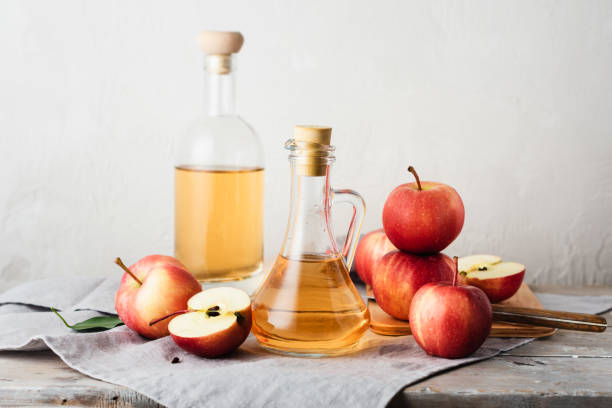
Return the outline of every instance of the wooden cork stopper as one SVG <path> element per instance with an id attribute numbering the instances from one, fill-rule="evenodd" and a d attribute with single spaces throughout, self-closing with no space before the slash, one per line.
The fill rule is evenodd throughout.
<path id="1" fill-rule="evenodd" d="M 209 55 L 229 55 L 239 52 L 244 42 L 244 38 L 240 32 L 208 31 L 203 31 L 198 36 L 198 42 L 202 51 Z"/>
<path id="2" fill-rule="evenodd" d="M 327 151 L 318 149 L 314 144 L 312 148 L 304 149 L 300 154 L 296 168 L 298 175 L 318 177 L 326 175 L 327 167 L 329 162 Z M 295 126 L 294 131 L 294 140 L 297 142 L 304 142 L 313 143 L 326 146 L 330 146 L 332 128 L 320 126 Z"/>
<path id="3" fill-rule="evenodd" d="M 294 127 L 294 139 L 297 141 L 316 143 L 324 145 L 330 145 L 332 127 L 314 126 L 305 126 L 299 125 Z"/>

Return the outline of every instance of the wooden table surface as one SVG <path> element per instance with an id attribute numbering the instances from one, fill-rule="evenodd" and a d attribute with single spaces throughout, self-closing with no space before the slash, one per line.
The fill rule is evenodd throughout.
<path id="1" fill-rule="evenodd" d="M 476 406 L 497 407 L 612 407 L 612 330 L 600 334 L 560 331 L 550 338 L 538 340 L 494 358 L 449 371 L 407 387 L 390 402 L 389 407 L 472 407 Z M 70 406 L 121 407 L 160 407 L 155 402 L 129 389 L 89 378 L 68 367 L 51 352 L 0 352 L 0 406 L 34 406 L 38 407 L 62 405 Z M 545 287 L 534 288 L 539 291 L 573 294 L 601 294 L 612 295 L 612 288 L 590 288 L 568 289 Z M 604 315 L 612 324 L 612 311 Z"/>

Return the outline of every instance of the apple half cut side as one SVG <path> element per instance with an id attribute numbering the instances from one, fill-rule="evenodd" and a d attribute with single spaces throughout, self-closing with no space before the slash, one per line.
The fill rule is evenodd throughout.
<path id="1" fill-rule="evenodd" d="M 188 302 L 189 312 L 173 318 L 168 325 L 168 329 L 172 338 L 178 346 L 191 353 L 204 357 L 212 358 L 228 354 L 240 346 L 249 335 L 252 323 L 251 306 L 250 298 L 244 291 L 229 287 L 220 287 L 206 290 L 193 296 Z"/>
<path id="2" fill-rule="evenodd" d="M 500 263 L 503 260 L 499 257 L 494 255 L 481 254 L 477 254 L 458 258 L 458 268 L 459 274 L 466 273 L 478 270 L 480 268 L 491 265 Z"/>
<path id="3" fill-rule="evenodd" d="M 483 265 L 476 270 L 467 273 L 464 277 L 464 281 L 469 285 L 478 287 L 484 292 L 492 303 L 496 303 L 511 297 L 517 292 L 523 280 L 525 273 L 525 266 L 519 263 L 513 262 L 503 262 L 489 265 Z"/>
<path id="4" fill-rule="evenodd" d="M 482 254 L 478 254 L 474 255 L 471 255 L 458 258 L 458 270 L 459 274 L 458 277 L 459 283 L 463 284 L 467 284 L 466 277 L 467 273 L 478 270 L 482 270 L 491 265 L 500 263 L 503 260 L 499 257 L 494 255 Z"/>

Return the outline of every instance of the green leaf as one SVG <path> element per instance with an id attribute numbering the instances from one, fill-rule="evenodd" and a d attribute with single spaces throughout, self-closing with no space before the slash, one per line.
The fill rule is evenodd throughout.
<path id="1" fill-rule="evenodd" d="M 107 330 L 125 324 L 118 317 L 114 316 L 99 316 L 91 318 L 73 325 L 69 325 L 63 317 L 51 306 L 51 311 L 53 311 L 62 321 L 67 327 L 79 332 L 95 332 Z"/>

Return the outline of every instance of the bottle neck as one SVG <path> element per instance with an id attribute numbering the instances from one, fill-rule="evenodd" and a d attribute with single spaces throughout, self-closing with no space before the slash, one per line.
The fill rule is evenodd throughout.
<path id="1" fill-rule="evenodd" d="M 304 175 L 298 168 L 295 161 L 291 161 L 291 175 L 292 175 L 290 212 L 285 239 L 281 253 L 285 257 L 295 259 L 302 257 L 306 254 L 330 257 L 338 256 L 338 252 L 332 231 L 330 217 L 331 191 L 329 183 L 330 166 L 328 165 L 323 176 L 314 176 Z"/>
<path id="2" fill-rule="evenodd" d="M 205 111 L 208 116 L 232 116 L 236 114 L 235 97 L 235 75 L 232 69 L 232 60 L 230 56 L 222 56 L 229 59 L 219 61 L 221 56 L 213 55 L 206 56 L 206 65 L 204 83 L 204 93 Z"/>

